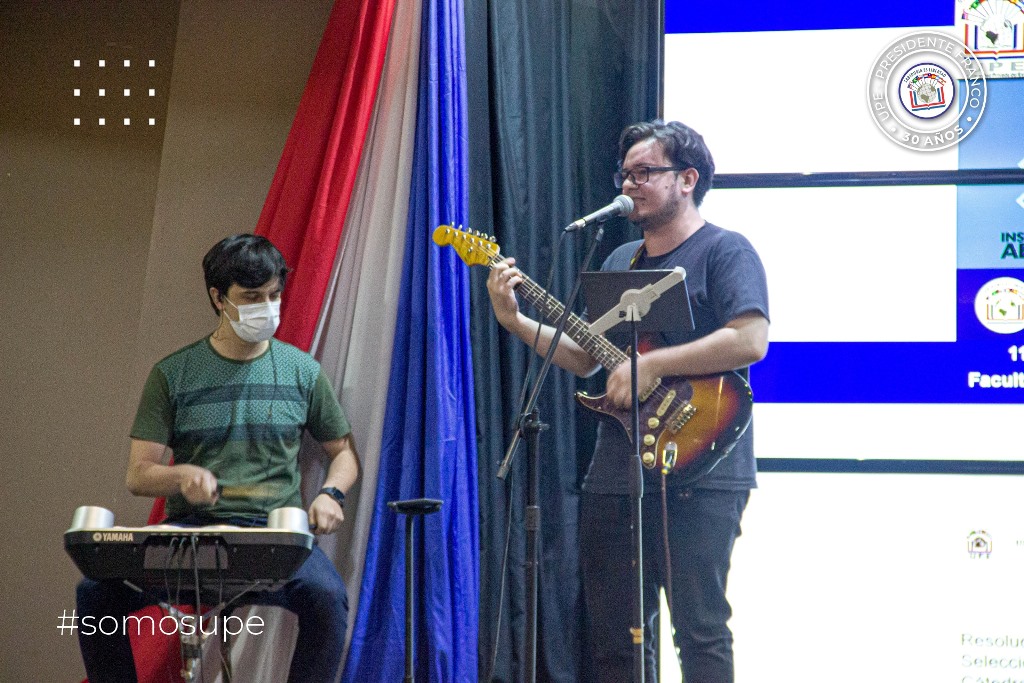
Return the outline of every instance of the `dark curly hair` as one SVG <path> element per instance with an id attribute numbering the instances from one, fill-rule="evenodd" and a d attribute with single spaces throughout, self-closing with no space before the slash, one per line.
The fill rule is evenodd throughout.
<path id="1" fill-rule="evenodd" d="M 622 131 L 619 142 L 619 163 L 620 167 L 629 149 L 639 142 L 652 138 L 658 142 L 672 165 L 696 169 L 699 176 L 693 195 L 694 204 L 699 207 L 706 193 L 711 189 L 715 166 L 712 156 L 700 134 L 684 124 L 674 121 L 666 122 L 658 118 L 649 122 L 642 122 L 629 125 Z"/>

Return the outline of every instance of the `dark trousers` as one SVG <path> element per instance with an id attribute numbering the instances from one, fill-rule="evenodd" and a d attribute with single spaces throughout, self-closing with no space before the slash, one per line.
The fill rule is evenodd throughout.
<path id="1" fill-rule="evenodd" d="M 667 501 L 673 595 L 670 607 L 675 639 L 686 683 L 733 683 L 732 633 L 726 624 L 732 613 L 725 592 L 734 540 L 740 535 L 740 522 L 750 491 L 685 489 L 668 492 Z M 619 683 L 633 679 L 633 646 L 629 628 L 633 623 L 635 576 L 630 525 L 630 497 L 584 493 L 581 502 L 580 543 L 592 662 L 598 680 Z M 660 490 L 648 486 L 643 500 L 644 617 L 645 635 L 645 681 L 656 681 L 656 622 L 659 588 L 665 584 L 665 571 Z"/>
<path id="2" fill-rule="evenodd" d="M 293 612 L 298 616 L 298 635 L 288 678 L 289 683 L 326 683 L 334 681 L 342 656 L 347 624 L 348 602 L 345 586 L 333 565 L 318 546 L 314 546 L 312 553 L 292 578 L 279 591 L 254 593 L 241 598 L 241 604 L 276 605 Z M 141 594 L 118 581 L 94 581 L 85 578 L 77 588 L 77 613 L 79 617 L 79 642 L 86 670 L 90 683 L 132 683 L 138 680 L 127 630 L 121 628 L 122 618 L 146 606 L 157 603 L 154 597 Z M 87 615 L 95 625 L 105 616 L 114 616 L 119 627 L 115 630 L 106 625 L 102 630 L 114 634 L 105 636 L 96 628 L 91 636 L 85 633 L 82 625 Z M 104 624 L 115 623 L 107 619 Z"/>

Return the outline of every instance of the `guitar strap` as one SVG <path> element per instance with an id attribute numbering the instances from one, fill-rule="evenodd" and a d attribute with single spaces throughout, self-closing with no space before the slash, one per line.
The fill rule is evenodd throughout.
<path id="1" fill-rule="evenodd" d="M 645 252 L 645 246 L 642 241 L 631 258 L 629 262 L 629 270 L 633 270 L 638 262 Z"/>
<path id="2" fill-rule="evenodd" d="M 663 580 L 666 599 L 670 613 L 670 619 L 673 606 L 673 594 L 672 565 L 669 541 L 669 521 L 667 497 L 667 484 L 668 470 L 662 467 L 661 474 L 661 502 L 662 540 L 664 556 L 664 564 L 665 570 Z M 633 270 L 645 253 L 645 245 L 642 241 L 629 261 L 629 270 Z"/>

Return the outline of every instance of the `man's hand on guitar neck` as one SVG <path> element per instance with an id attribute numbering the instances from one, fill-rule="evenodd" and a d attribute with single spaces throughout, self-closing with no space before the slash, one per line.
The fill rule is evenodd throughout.
<path id="1" fill-rule="evenodd" d="M 488 291 L 496 318 L 503 327 L 515 333 L 515 327 L 518 321 L 519 311 L 518 301 L 513 289 L 524 280 L 514 266 L 515 262 L 514 258 L 509 258 L 495 264 L 491 270 L 487 282 Z"/>
<path id="2" fill-rule="evenodd" d="M 526 280 L 515 265 L 515 259 L 508 258 L 493 265 L 487 281 L 488 293 L 499 324 L 526 344 L 534 348 L 538 354 L 545 355 L 554 333 L 554 328 L 548 325 L 542 325 L 520 312 L 516 295 L 514 289 Z M 553 360 L 554 364 L 581 377 L 589 376 L 599 369 L 597 361 L 566 334 L 560 338 Z M 541 330 L 538 338 L 538 324 Z"/>
<path id="3" fill-rule="evenodd" d="M 607 396 L 613 404 L 626 410 L 631 407 L 631 362 L 627 360 L 620 364 L 608 374 L 606 385 Z M 660 383 L 660 378 L 649 358 L 643 355 L 637 355 L 637 384 L 642 400 Z"/>

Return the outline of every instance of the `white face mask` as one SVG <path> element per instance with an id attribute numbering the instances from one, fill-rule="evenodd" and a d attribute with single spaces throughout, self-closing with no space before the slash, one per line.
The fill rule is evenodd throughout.
<path id="1" fill-rule="evenodd" d="M 239 315 L 239 321 L 228 319 L 237 336 L 246 342 L 255 343 L 266 341 L 273 337 L 280 323 L 280 301 L 274 301 L 238 306 L 225 297 L 223 299 L 236 308 Z"/>

